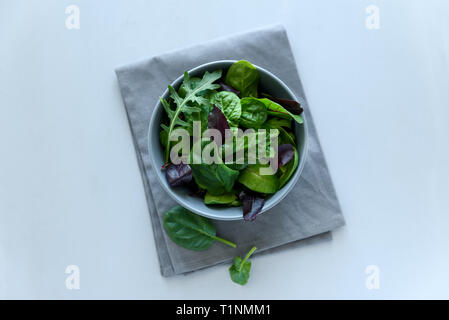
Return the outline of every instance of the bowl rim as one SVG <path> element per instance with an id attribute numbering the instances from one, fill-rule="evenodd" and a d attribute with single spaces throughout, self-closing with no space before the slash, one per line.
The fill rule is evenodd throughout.
<path id="1" fill-rule="evenodd" d="M 309 143 L 308 126 L 305 114 L 305 111 L 301 115 L 303 120 L 304 132 L 304 144 L 301 161 L 294 174 L 283 188 L 282 193 L 278 195 L 278 199 L 267 206 L 265 204 L 259 215 L 263 214 L 281 202 L 293 188 L 297 183 L 302 172 L 308 156 Z M 243 214 L 238 217 L 231 216 L 229 217 L 212 215 L 205 211 L 199 210 L 199 209 L 184 202 L 181 196 L 178 195 L 166 185 L 159 174 L 155 172 L 158 180 L 162 187 L 172 199 L 176 201 L 181 206 L 197 214 L 214 220 L 227 221 L 234 221 L 243 220 Z M 155 147 L 152 142 L 151 135 L 151 128 L 160 124 L 155 124 L 157 111 L 162 107 L 160 100 L 158 99 L 153 109 L 150 121 L 148 127 L 147 144 L 151 165 L 155 171 L 159 169 L 155 158 L 150 152 Z M 271 72 L 257 65 L 252 63 L 252 65 L 272 78 L 280 84 L 287 93 L 297 101 L 300 101 L 294 93 L 284 82 Z M 205 69 L 213 65 L 220 64 L 231 64 L 240 60 L 216 60 L 199 65 L 187 71 L 188 74 L 194 73 L 200 69 Z M 182 74 L 169 84 L 174 87 L 177 83 L 183 79 L 184 75 Z M 169 92 L 168 87 L 159 97 L 166 97 Z M 208 207 L 212 211 L 215 209 Z"/>

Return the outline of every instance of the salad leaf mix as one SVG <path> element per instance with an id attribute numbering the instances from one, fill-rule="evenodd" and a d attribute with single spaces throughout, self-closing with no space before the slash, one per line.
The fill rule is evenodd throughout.
<path id="1" fill-rule="evenodd" d="M 186 186 L 204 199 L 205 204 L 209 206 L 241 206 L 244 220 L 253 221 L 261 211 L 266 199 L 275 193 L 287 183 L 298 166 L 299 158 L 294 131 L 294 126 L 303 122 L 301 115 L 303 110 L 298 102 L 271 96 L 267 93 L 260 93 L 259 81 L 260 77 L 258 70 L 249 61 L 240 60 L 231 65 L 225 74 L 220 70 L 205 72 L 202 78 L 189 76 L 185 71 L 183 81 L 178 90 L 168 85 L 170 95 L 168 99 L 160 99 L 165 112 L 161 125 L 160 138 L 161 145 L 164 149 L 166 178 L 171 187 L 176 188 Z M 185 230 L 194 230 L 199 234 L 213 236 L 209 240 L 190 235 L 192 245 L 196 250 L 207 247 L 215 235 L 208 226 L 203 224 L 200 228 L 189 228 L 194 223 L 202 223 L 192 218 L 181 221 L 187 226 Z M 180 163 L 171 162 L 171 155 L 179 153 L 176 129 L 183 129 L 188 133 L 186 139 L 190 139 L 193 147 L 187 158 L 184 154 Z M 271 158 L 277 157 L 276 166 L 271 174 L 265 174 L 270 165 L 258 159 L 252 161 L 249 157 L 250 149 L 266 145 L 266 150 Z M 270 132 L 270 136 L 264 138 L 256 134 L 257 139 L 244 139 L 241 144 L 228 141 L 229 132 L 235 133 L 250 129 L 257 130 L 264 129 Z M 195 129 L 205 134 L 209 129 L 217 129 L 221 134 L 221 138 L 213 136 L 208 140 L 216 143 L 213 147 L 205 140 L 195 141 Z M 195 149 L 205 152 L 216 160 L 213 164 L 191 161 L 195 156 Z M 225 151 L 229 151 L 233 155 L 243 155 L 243 162 L 230 162 L 225 156 Z M 168 226 L 173 226 L 174 213 L 172 218 L 167 217 L 163 222 Z M 278 147 L 274 149 L 270 143 L 272 138 L 276 138 Z M 238 267 L 239 273 L 247 267 Z M 271 132 L 277 133 L 271 137 Z M 182 209 L 177 208 L 175 213 Z M 174 234 L 180 233 L 175 230 Z"/>

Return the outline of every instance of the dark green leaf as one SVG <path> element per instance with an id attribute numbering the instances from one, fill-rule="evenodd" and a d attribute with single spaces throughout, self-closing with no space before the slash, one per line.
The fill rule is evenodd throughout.
<path id="1" fill-rule="evenodd" d="M 248 163 L 239 164 L 235 163 L 231 163 L 233 164 L 227 164 L 225 165 L 234 170 L 240 171 L 244 169 L 248 166 Z"/>
<path id="2" fill-rule="evenodd" d="M 246 128 L 252 128 L 257 129 L 266 121 L 267 117 L 267 107 L 261 102 L 255 98 L 249 97 L 241 99 L 241 105 L 242 111 L 240 119 L 240 125 Z"/>
<path id="3" fill-rule="evenodd" d="M 270 121 L 266 121 L 262 126 L 263 128 L 268 129 L 278 129 L 279 131 L 279 136 L 280 140 L 279 143 L 288 143 L 294 145 L 295 145 L 295 138 L 294 134 L 289 132 L 285 130 L 283 126 L 280 126 L 278 122 Z M 281 119 L 284 120 L 286 119 Z"/>
<path id="4" fill-rule="evenodd" d="M 163 214 L 163 225 L 165 230 L 172 241 L 181 246 L 190 250 L 201 251 L 208 249 L 212 244 L 216 240 L 236 248 L 235 244 L 227 240 L 217 237 L 214 225 L 206 218 L 195 214 L 180 206 L 175 206 Z"/>
<path id="5" fill-rule="evenodd" d="M 228 167 L 224 164 L 218 164 L 215 163 L 211 164 L 192 164 L 190 165 L 192 169 L 194 179 L 200 188 L 205 189 L 211 194 L 215 195 L 219 195 L 225 192 L 229 192 L 233 189 L 234 184 L 238 177 L 240 171 L 233 170 Z"/>
<path id="6" fill-rule="evenodd" d="M 273 128 L 285 127 L 286 128 L 291 129 L 291 121 L 290 119 L 278 118 L 274 117 L 266 121 L 266 124 Z"/>

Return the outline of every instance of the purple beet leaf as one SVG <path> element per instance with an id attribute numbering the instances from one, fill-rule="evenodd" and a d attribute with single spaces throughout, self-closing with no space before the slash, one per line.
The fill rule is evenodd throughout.
<path id="1" fill-rule="evenodd" d="M 216 129 L 221 133 L 222 141 L 222 143 L 225 139 L 226 129 L 230 129 L 230 127 L 226 118 L 221 109 L 214 105 L 213 108 L 208 117 L 208 128 L 211 129 Z"/>
<path id="2" fill-rule="evenodd" d="M 227 91 L 232 92 L 237 95 L 241 94 L 239 93 L 241 92 L 237 90 L 231 86 L 228 85 L 222 81 L 219 81 L 218 84 L 220 85 L 220 89 L 219 87 L 218 91 Z"/>
<path id="3" fill-rule="evenodd" d="M 243 217 L 245 221 L 254 221 L 259 213 L 260 213 L 264 205 L 264 198 L 261 197 L 250 193 L 245 191 L 241 191 L 243 192 L 240 192 L 239 197 L 242 202 L 243 212 Z"/>
<path id="4" fill-rule="evenodd" d="M 299 102 L 292 100 L 276 98 L 268 96 L 267 98 L 272 101 L 277 103 L 293 114 L 295 115 L 299 115 L 303 112 L 303 108 L 301 106 Z"/>
<path id="5" fill-rule="evenodd" d="M 171 187 L 175 187 L 186 184 L 190 183 L 192 180 L 192 172 L 191 167 L 187 164 L 181 162 L 181 163 L 177 165 L 173 164 L 168 165 L 166 169 L 166 178 Z"/>
<path id="6" fill-rule="evenodd" d="M 295 152 L 293 146 L 290 144 L 282 144 L 278 146 L 278 166 L 281 167 L 283 166 L 292 160 L 294 157 Z"/>

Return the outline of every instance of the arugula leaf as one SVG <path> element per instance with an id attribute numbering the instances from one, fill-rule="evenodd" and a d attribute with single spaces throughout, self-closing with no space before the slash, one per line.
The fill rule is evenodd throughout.
<path id="1" fill-rule="evenodd" d="M 175 115 L 175 111 L 173 110 L 172 109 L 169 103 L 169 102 L 162 98 L 160 98 L 160 100 L 168 116 L 172 122 L 174 122 L 175 125 L 179 125 L 183 127 L 187 127 L 191 126 L 189 124 L 178 117 L 174 117 Z M 168 134 L 169 128 L 163 124 L 161 124 L 161 126 Z M 174 121 L 172 120 L 175 119 Z"/>
<path id="2" fill-rule="evenodd" d="M 234 282 L 241 285 L 245 285 L 246 284 L 248 280 L 250 275 L 251 263 L 248 259 L 254 252 L 257 248 L 253 247 L 248 253 L 243 260 L 242 260 L 240 256 L 235 257 L 233 265 L 229 268 L 229 271 L 231 279 Z"/>
<path id="3" fill-rule="evenodd" d="M 186 108 L 183 109 L 183 114 L 186 122 L 191 126 L 193 132 L 193 121 L 201 121 L 201 132 L 207 129 L 207 119 L 210 112 L 212 108 L 212 103 L 204 101 L 203 105 L 189 101 L 186 105 Z M 214 90 L 205 90 L 197 94 L 207 99 L 211 96 L 217 92 Z M 181 98 L 185 98 L 186 94 L 186 83 L 183 82 L 178 90 L 178 94 Z M 197 86 L 202 79 L 197 77 L 193 77 L 189 79 L 191 88 Z M 197 107 L 202 111 L 197 111 Z M 188 131 L 191 128 L 187 128 Z"/>
<path id="4" fill-rule="evenodd" d="M 181 98 L 172 86 L 168 86 L 170 95 L 177 107 L 175 111 L 170 108 L 169 104 L 161 101 L 171 121 L 169 128 L 166 146 L 165 162 L 169 162 L 170 146 L 170 136 L 176 124 L 183 125 L 188 123 L 178 118 L 181 112 L 190 111 L 201 112 L 200 108 L 190 106 L 186 105 L 189 101 L 198 103 L 200 105 L 208 102 L 206 98 L 203 97 L 198 94 L 205 90 L 213 90 L 219 88 L 219 85 L 212 83 L 221 77 L 221 70 L 210 73 L 206 71 L 202 79 L 195 85 L 191 83 L 190 78 L 187 72 L 184 73 L 185 97 Z"/>
<path id="5" fill-rule="evenodd" d="M 216 229 L 209 219 L 195 214 L 180 206 L 175 206 L 163 214 L 163 225 L 166 232 L 173 242 L 187 249 L 198 251 L 202 251 L 208 249 L 214 241 L 218 241 L 235 248 L 235 244 L 222 238 L 216 236 Z"/>
<path id="6" fill-rule="evenodd" d="M 181 98 L 185 98 L 187 91 L 186 86 L 186 82 L 185 84 L 183 81 L 178 90 L 178 93 Z M 197 86 L 201 80 L 201 78 L 197 77 L 191 77 L 190 80 L 190 85 L 193 86 Z M 204 95 L 203 91 L 201 94 L 202 95 Z"/>
<path id="7" fill-rule="evenodd" d="M 183 113 L 185 120 L 191 127 L 191 131 L 189 131 L 192 135 L 193 131 L 193 121 L 200 121 L 201 123 L 201 133 L 202 133 L 207 129 L 208 117 L 209 114 L 213 107 L 211 103 L 205 103 L 200 105 L 189 102 L 183 112 Z M 197 112 L 196 110 L 192 111 L 190 105 L 192 104 L 199 109 L 202 111 Z M 187 128 L 187 130 L 190 130 L 190 128 Z"/>

